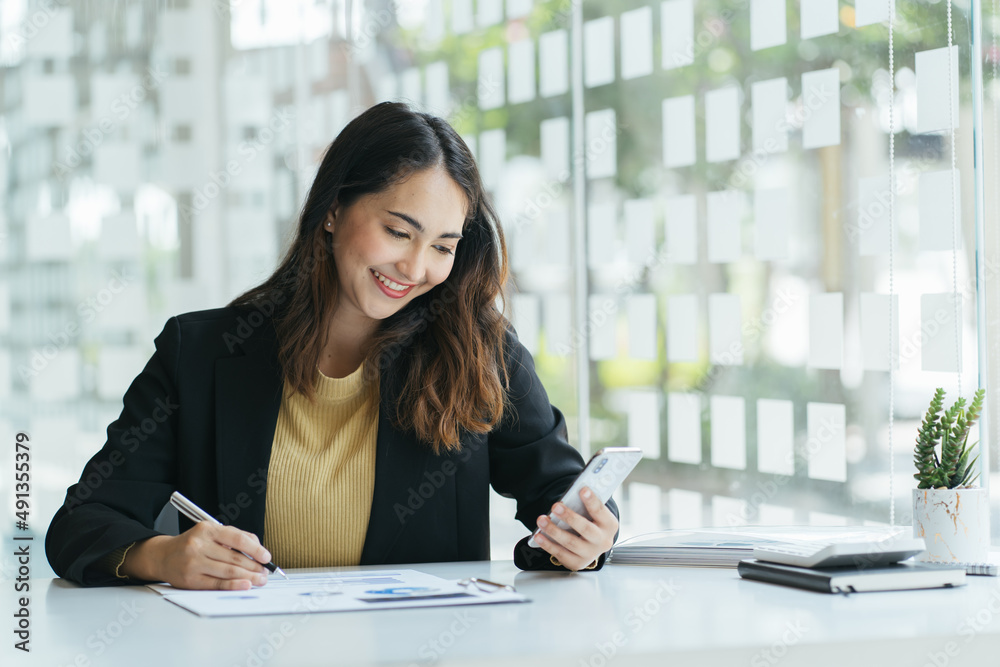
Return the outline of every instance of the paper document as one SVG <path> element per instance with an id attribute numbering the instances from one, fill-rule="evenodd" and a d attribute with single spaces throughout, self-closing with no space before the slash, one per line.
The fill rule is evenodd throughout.
<path id="1" fill-rule="evenodd" d="M 289 581 L 272 576 L 265 586 L 244 591 L 198 591 L 177 589 L 165 584 L 149 585 L 169 601 L 200 616 L 209 617 L 354 611 L 374 609 L 428 607 L 529 601 L 526 597 L 513 591 L 467 580 L 447 580 L 411 569 L 289 573 Z"/>

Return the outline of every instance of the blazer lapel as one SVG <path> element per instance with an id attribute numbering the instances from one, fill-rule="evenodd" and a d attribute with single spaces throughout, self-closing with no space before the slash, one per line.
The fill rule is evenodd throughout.
<path id="1" fill-rule="evenodd" d="M 263 538 L 266 500 L 265 483 L 283 387 L 283 381 L 277 358 L 277 346 L 273 327 L 267 323 L 247 338 L 242 345 L 244 355 L 218 359 L 215 368 L 216 390 L 216 444 L 219 498 L 220 508 L 228 523 Z"/>
<path id="2" fill-rule="evenodd" d="M 393 547 L 413 513 L 399 513 L 400 507 L 409 510 L 407 503 L 411 490 L 415 493 L 419 485 L 431 454 L 428 445 L 419 441 L 413 432 L 402 432 L 393 425 L 389 415 L 394 415 L 398 398 L 401 392 L 398 376 L 386 370 L 380 374 L 380 404 L 377 435 L 375 481 L 370 516 L 360 564 L 380 564 L 386 562 Z"/>

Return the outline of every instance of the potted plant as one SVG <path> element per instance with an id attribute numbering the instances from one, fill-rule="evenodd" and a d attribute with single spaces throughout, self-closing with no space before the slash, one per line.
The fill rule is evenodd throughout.
<path id="1" fill-rule="evenodd" d="M 946 391 L 938 387 L 918 432 L 914 454 L 918 487 L 913 494 L 913 518 L 914 536 L 924 538 L 927 550 L 922 559 L 937 562 L 982 562 L 987 559 L 989 547 L 989 499 L 986 490 L 973 486 L 979 476 L 977 471 L 978 454 L 973 455 L 978 443 L 968 444 L 970 430 L 980 415 L 985 389 L 977 390 L 969 408 L 964 398 L 959 397 L 950 409 L 942 411 Z"/>

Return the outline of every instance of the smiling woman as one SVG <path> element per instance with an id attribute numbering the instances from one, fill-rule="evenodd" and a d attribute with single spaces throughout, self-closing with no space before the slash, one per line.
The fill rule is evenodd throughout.
<path id="1" fill-rule="evenodd" d="M 489 487 L 518 501 L 517 517 L 529 531 L 545 526 L 540 548 L 529 547 L 527 535 L 514 549 L 515 564 L 526 569 L 595 569 L 601 567 L 618 529 L 617 507 L 581 492 L 588 519 L 557 502 L 585 464 L 568 440 L 564 415 L 550 404 L 529 356 L 497 305 L 508 279 L 505 239 L 468 147 L 444 120 L 386 102 L 354 118 L 328 149 L 304 206 L 295 238 L 280 265 L 269 278 L 223 308 L 172 317 L 156 341 L 156 353 L 126 393 L 121 417 L 109 426 L 106 446 L 93 457 L 52 522 L 45 544 L 55 572 L 86 585 L 163 581 L 182 588 L 242 589 L 266 583 L 265 563 L 297 567 L 489 559 Z M 154 519 L 174 490 L 232 523 L 229 527 L 181 521 L 185 531 L 174 537 L 153 530 Z M 163 401 L 176 401 L 177 409 L 135 441 L 135 428 Z M 577 533 L 561 530 L 541 515 L 557 512 Z"/>

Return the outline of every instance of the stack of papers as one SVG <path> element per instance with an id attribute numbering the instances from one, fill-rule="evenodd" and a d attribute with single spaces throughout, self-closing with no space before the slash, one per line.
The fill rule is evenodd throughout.
<path id="1" fill-rule="evenodd" d="M 689 530 L 669 530 L 637 536 L 626 540 L 615 546 L 608 561 L 617 564 L 698 567 L 736 567 L 742 559 L 753 558 L 753 549 L 757 546 L 807 542 L 819 545 L 843 542 L 876 542 L 897 537 L 907 529 L 901 528 L 854 526 L 849 527 L 809 526 L 764 526 L 766 527 L 712 528 Z"/>
<path id="2" fill-rule="evenodd" d="M 369 570 L 308 573 L 289 573 L 289 581 L 272 575 L 265 586 L 244 591 L 203 591 L 176 589 L 164 583 L 148 586 L 163 595 L 165 599 L 195 614 L 208 617 L 277 614 L 290 614 L 445 606 L 529 601 L 526 597 L 510 590 L 476 585 L 468 580 L 459 581 L 447 580 L 414 570 L 400 569 L 396 570 Z"/>

